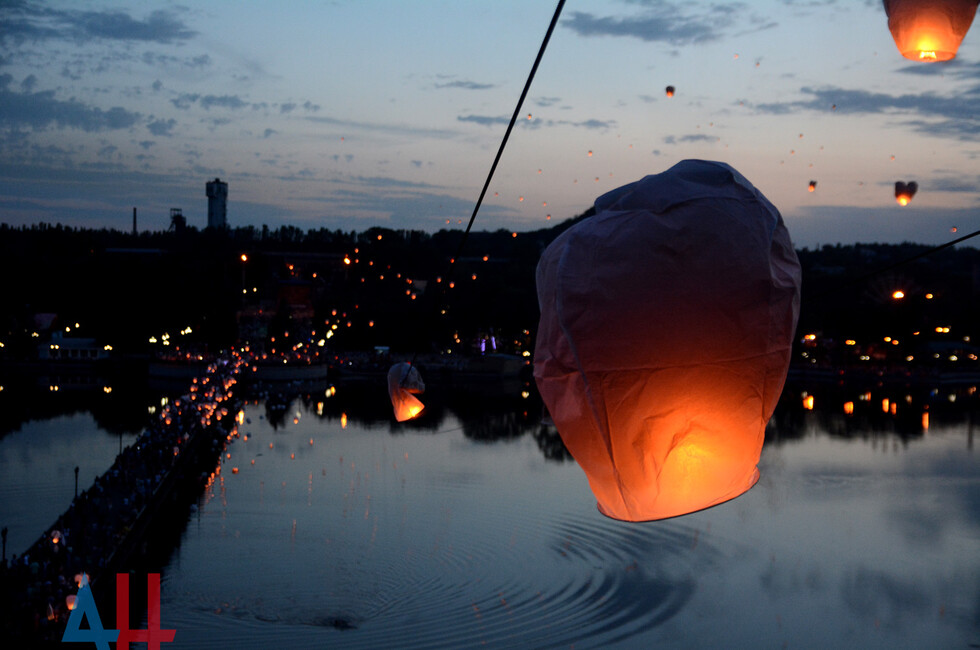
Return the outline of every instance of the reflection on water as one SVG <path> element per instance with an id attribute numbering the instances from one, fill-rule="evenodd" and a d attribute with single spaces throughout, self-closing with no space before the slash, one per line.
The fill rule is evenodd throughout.
<path id="1" fill-rule="evenodd" d="M 11 381 L 9 377 L 0 380 L 0 510 L 0 525 L 8 528 L 7 546 L 8 556 L 26 549 L 68 507 L 75 493 L 75 467 L 79 468 L 79 492 L 83 491 L 110 466 L 121 449 L 131 443 L 142 429 L 147 417 L 147 395 L 134 389 L 132 385 L 93 377 L 77 378 L 73 381 L 45 376 Z"/>
<path id="2" fill-rule="evenodd" d="M 261 632 L 253 628 L 239 642 L 257 646 L 293 636 L 297 644 L 324 640 L 316 628 L 356 632 L 332 640 L 347 647 L 379 647 L 397 638 L 401 647 L 463 647 L 480 641 L 491 645 L 566 646 L 589 636 L 606 645 L 651 628 L 675 614 L 693 594 L 697 565 L 713 562 L 710 545 L 693 546 L 696 532 L 687 528 L 648 530 L 624 528 L 594 515 L 594 506 L 586 499 L 578 512 L 565 508 L 565 495 L 579 491 L 573 466 L 548 463 L 527 440 L 505 442 L 495 447 L 475 446 L 465 438 L 462 426 L 433 437 L 390 436 L 361 427 L 338 428 L 336 422 L 312 421 L 304 410 L 288 437 L 269 435 L 256 425 L 246 441 L 236 439 L 192 526 L 164 592 L 170 601 L 194 603 L 186 610 L 177 605 L 177 626 L 206 627 L 217 624 L 222 634 L 236 635 L 241 620 L 271 624 Z M 214 559 L 208 548 L 228 549 L 227 557 Z M 228 580 L 235 585 L 216 590 L 211 582 Z"/>
<path id="3" fill-rule="evenodd" d="M 537 398 L 522 385 L 497 391 L 429 386 L 423 419 L 396 425 L 384 389 L 349 387 L 261 396 L 246 407 L 246 422 L 221 456 L 220 472 L 210 484 L 163 573 L 162 624 L 177 631 L 174 647 L 543 647 L 965 647 L 980 642 L 980 462 L 973 447 L 975 390 L 886 391 L 832 387 L 788 387 L 763 448 L 760 483 L 733 502 L 674 520 L 631 525 L 600 516 L 583 473 L 568 456 L 553 428 L 542 426 Z M 17 433 L 14 454 L 37 466 L 28 440 Z M 4 501 L 0 521 L 14 516 Z"/>

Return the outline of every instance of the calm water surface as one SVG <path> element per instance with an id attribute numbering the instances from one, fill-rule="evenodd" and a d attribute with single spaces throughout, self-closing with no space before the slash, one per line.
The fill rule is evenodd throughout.
<path id="1" fill-rule="evenodd" d="M 221 457 L 220 470 L 186 522 L 182 537 L 163 570 L 162 613 L 163 627 L 176 630 L 175 648 L 360 647 L 673 647 L 911 647 L 968 648 L 980 642 L 980 459 L 973 445 L 971 410 L 940 417 L 935 408 L 929 428 L 902 425 L 901 416 L 853 417 L 789 408 L 789 414 L 775 419 L 761 457 L 761 481 L 746 494 L 721 506 L 669 521 L 627 524 L 600 516 L 583 473 L 572 460 L 564 459 L 553 433 L 521 411 L 519 395 L 497 407 L 446 407 L 422 422 L 400 425 L 389 419 L 382 391 L 374 417 L 357 416 L 342 388 L 329 397 L 319 390 L 302 397 L 252 401 L 244 408 L 247 420 Z M 72 418 L 30 422 L 1 440 L 0 519 L 12 528 L 28 516 L 14 505 L 18 481 L 38 486 L 37 501 L 53 500 L 57 491 L 30 473 L 40 465 L 64 463 L 63 451 L 47 440 L 84 427 Z M 117 438 L 102 432 L 101 443 L 118 445 Z"/>

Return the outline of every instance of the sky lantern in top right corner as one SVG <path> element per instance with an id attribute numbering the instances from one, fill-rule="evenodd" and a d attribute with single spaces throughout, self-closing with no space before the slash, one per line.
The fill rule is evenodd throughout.
<path id="1" fill-rule="evenodd" d="M 906 58 L 917 61 L 945 61 L 953 59 L 974 18 L 980 0 L 883 0 L 889 28 L 899 51 Z"/>

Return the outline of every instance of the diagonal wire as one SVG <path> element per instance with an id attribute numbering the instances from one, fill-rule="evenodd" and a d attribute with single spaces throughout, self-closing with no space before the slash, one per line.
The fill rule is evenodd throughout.
<path id="1" fill-rule="evenodd" d="M 563 8 L 565 0 L 559 0 L 556 9 L 540 47 L 524 87 L 504 135 L 485 182 L 477 200 L 466 228 L 458 246 L 456 254 L 450 261 L 449 271 L 447 275 L 447 281 L 451 278 L 452 270 L 461 253 L 466 240 L 471 230 L 478 212 L 485 196 L 512 130 L 517 120 L 534 77 Z"/>
<path id="2" fill-rule="evenodd" d="M 446 275 L 446 281 L 443 286 L 447 287 L 451 282 L 456 261 L 460 256 L 488 189 L 507 142 L 520 113 L 524 102 L 551 36 L 558 21 L 565 2 L 565 0 L 559 0 L 555 11 L 542 42 L 514 111 L 485 181 L 465 230 L 457 248 L 456 253 L 450 260 Z M 410 364 L 414 365 L 418 355 L 417 349 Z"/>
<path id="3" fill-rule="evenodd" d="M 954 245 L 980 235 L 980 229 L 971 233 L 932 248 L 904 259 L 846 280 L 841 284 L 831 289 L 826 290 L 820 293 L 803 300 L 803 304 L 807 304 L 824 298 L 833 293 L 835 294 L 842 289 L 859 283 L 881 274 L 895 269 Z"/>

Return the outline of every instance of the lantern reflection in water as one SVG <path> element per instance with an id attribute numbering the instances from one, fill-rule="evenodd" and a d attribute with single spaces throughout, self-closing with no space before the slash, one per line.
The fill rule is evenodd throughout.
<path id="1" fill-rule="evenodd" d="M 394 413 L 397 421 L 402 422 L 413 418 L 420 414 L 424 408 L 423 404 L 415 395 L 424 393 L 425 387 L 417 368 L 406 362 L 402 362 L 394 365 L 389 371 L 387 378 L 389 395 L 394 409 Z"/>
<path id="2" fill-rule="evenodd" d="M 888 19 L 888 25 L 899 52 L 906 58 L 917 61 L 945 61 L 953 59 L 974 18 L 979 0 L 884 0 L 884 6 Z"/>
<path id="3" fill-rule="evenodd" d="M 597 198 L 594 215 L 564 232 L 544 251 L 536 273 L 541 312 L 534 362 L 535 381 L 564 442 L 586 474 L 602 514 L 628 521 L 661 519 L 702 509 L 739 496 L 754 484 L 766 426 L 784 384 L 799 307 L 800 266 L 778 210 L 739 173 L 726 164 L 687 159 L 660 175 L 653 175 Z"/>

